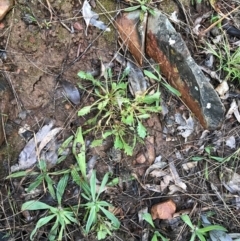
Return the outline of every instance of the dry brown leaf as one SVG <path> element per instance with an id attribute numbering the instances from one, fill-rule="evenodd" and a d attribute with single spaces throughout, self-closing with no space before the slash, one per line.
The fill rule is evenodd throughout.
<path id="1" fill-rule="evenodd" d="M 162 203 L 154 204 L 156 205 L 152 206 L 151 211 L 152 219 L 154 220 L 158 218 L 159 219 L 172 219 L 174 212 L 175 214 L 176 209 L 176 205 L 172 200 L 168 200 Z"/>

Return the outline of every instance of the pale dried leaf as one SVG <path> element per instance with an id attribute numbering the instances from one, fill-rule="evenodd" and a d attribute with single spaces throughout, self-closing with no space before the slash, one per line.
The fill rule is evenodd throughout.
<path id="1" fill-rule="evenodd" d="M 170 16 L 170 18 L 173 22 L 178 23 L 181 21 L 179 20 L 177 15 L 177 11 L 174 11 Z"/>
<path id="2" fill-rule="evenodd" d="M 183 164 L 182 163 L 182 168 L 186 171 L 188 172 L 189 170 L 195 168 L 198 164 L 198 162 L 188 162 Z"/>
<path id="3" fill-rule="evenodd" d="M 234 99 L 231 104 L 229 109 L 226 115 L 227 120 L 228 119 L 231 118 L 232 114 L 237 110 L 238 110 L 238 107 L 235 99 Z"/>
<path id="4" fill-rule="evenodd" d="M 143 217 L 144 214 L 148 212 L 148 207 L 144 207 L 146 208 L 142 208 L 142 209 L 138 211 L 138 219 L 140 223 L 144 220 Z"/>
<path id="5" fill-rule="evenodd" d="M 159 185 L 151 184 L 146 184 L 142 186 L 145 188 L 143 189 L 153 191 L 158 193 L 162 192 L 162 190 L 160 186 Z"/>
<path id="6" fill-rule="evenodd" d="M 178 192 L 182 192 L 182 189 L 179 187 L 175 185 L 169 185 L 168 189 L 169 187 L 169 190 L 168 195 L 172 195 Z"/>
<path id="7" fill-rule="evenodd" d="M 215 90 L 217 91 L 220 97 L 221 98 L 225 98 L 225 94 L 229 91 L 229 87 L 227 81 L 223 81 L 223 82 L 219 84 Z"/>
<path id="8" fill-rule="evenodd" d="M 162 161 L 158 162 L 157 162 L 153 164 L 146 170 L 145 175 L 146 176 L 154 170 L 157 169 L 162 169 L 167 166 L 167 163 Z"/>
<path id="9" fill-rule="evenodd" d="M 160 169 L 156 170 L 153 170 L 150 174 L 150 176 L 155 177 L 162 177 L 168 174 L 168 172 Z"/>
<path id="10" fill-rule="evenodd" d="M 176 168 L 174 164 L 175 163 L 171 161 L 170 163 L 169 161 L 169 165 L 170 171 L 174 180 L 175 184 L 181 188 L 185 191 L 186 191 L 187 187 L 185 183 L 183 183 L 179 176 L 179 175 Z"/>
<path id="11" fill-rule="evenodd" d="M 83 4 L 82 10 L 82 14 L 85 22 L 86 24 L 86 28 L 85 33 L 87 36 L 87 31 L 88 27 L 90 24 L 102 30 L 106 31 L 110 31 L 110 28 L 106 28 L 108 27 L 101 21 L 97 20 L 99 16 L 99 15 L 91 10 L 91 7 L 87 0 L 85 0 Z"/>
<path id="12" fill-rule="evenodd" d="M 238 122 L 240 123 L 240 117 L 239 110 L 237 108 L 234 112 L 234 115 Z"/>
<path id="13" fill-rule="evenodd" d="M 37 157 L 36 148 L 38 145 L 45 137 L 49 132 L 53 126 L 54 125 L 54 121 L 52 121 L 47 125 L 43 126 L 30 141 L 29 141 L 21 152 L 18 159 L 18 164 L 11 166 L 11 172 L 19 171 L 20 170 L 24 170 L 31 167 L 32 166 L 37 162 Z"/>
<path id="14" fill-rule="evenodd" d="M 193 133 L 194 129 L 194 121 L 192 117 L 190 115 L 189 118 L 185 118 L 185 116 L 181 116 L 179 113 L 175 114 L 175 121 L 180 125 L 176 128 L 180 131 L 179 135 L 182 135 L 182 137 L 186 138 L 190 136 Z"/>
<path id="15" fill-rule="evenodd" d="M 59 127 L 57 128 L 55 128 L 48 132 L 46 136 L 44 137 L 40 143 L 39 147 L 37 149 L 38 153 L 40 154 L 42 150 L 49 142 L 55 138 L 55 136 L 64 128 Z"/>
<path id="16" fill-rule="evenodd" d="M 218 74 L 217 75 L 216 71 L 213 71 L 209 69 L 202 66 L 200 66 L 201 70 L 203 70 L 205 72 L 209 75 L 210 75 L 210 77 L 219 81 L 219 83 L 222 83 L 223 82 L 220 78 Z"/>
<path id="17" fill-rule="evenodd" d="M 236 148 L 236 141 L 234 136 L 230 136 L 226 141 L 226 145 L 232 149 Z"/>
<path id="18" fill-rule="evenodd" d="M 228 168 L 225 168 L 224 173 L 223 180 L 222 182 L 226 189 L 231 193 L 236 193 L 240 192 L 240 175 L 235 172 L 232 170 Z"/>
<path id="19" fill-rule="evenodd" d="M 161 181 L 160 186 L 161 191 L 163 192 L 169 185 L 170 181 L 173 181 L 173 177 L 171 175 L 167 175 L 163 177 L 163 181 Z"/>
<path id="20" fill-rule="evenodd" d="M 198 24 L 193 28 L 193 31 L 198 37 L 199 33 L 199 29 L 201 26 L 202 25 Z"/>

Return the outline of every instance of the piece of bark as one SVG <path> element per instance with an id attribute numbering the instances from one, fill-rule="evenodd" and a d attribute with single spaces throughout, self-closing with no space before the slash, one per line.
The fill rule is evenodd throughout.
<path id="1" fill-rule="evenodd" d="M 140 11 L 132 11 L 134 12 L 125 13 L 121 16 L 116 19 L 116 26 L 120 36 L 124 45 L 126 45 L 133 56 L 139 65 L 142 66 L 143 61 L 145 45 L 145 35 L 146 31 L 147 15 L 145 15 L 143 21 L 140 21 Z"/>
<path id="2" fill-rule="evenodd" d="M 3 19 L 8 12 L 13 6 L 14 2 L 13 0 L 1 0 L 0 3 L 0 21 Z"/>
<path id="3" fill-rule="evenodd" d="M 149 16 L 148 21 L 146 40 L 146 53 L 159 64 L 161 72 L 173 87 L 177 89 L 181 94 L 181 99 L 196 116 L 204 128 L 209 129 L 215 129 L 221 126 L 224 116 L 225 109 L 220 99 L 215 91 L 191 56 L 182 38 L 175 30 L 165 15 L 156 10 L 154 16 Z"/>

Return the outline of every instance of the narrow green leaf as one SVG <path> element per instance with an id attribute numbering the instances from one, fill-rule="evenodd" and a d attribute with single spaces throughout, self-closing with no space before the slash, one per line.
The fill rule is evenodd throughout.
<path id="1" fill-rule="evenodd" d="M 67 157 L 67 154 L 66 156 L 62 155 L 64 156 L 60 156 L 57 160 L 57 164 L 58 164 L 64 161 Z"/>
<path id="2" fill-rule="evenodd" d="M 211 153 L 211 149 L 213 149 L 209 146 L 206 146 L 208 147 L 204 147 L 206 148 L 204 149 L 207 154 L 208 152 L 209 156 Z"/>
<path id="3" fill-rule="evenodd" d="M 76 184 L 80 186 L 81 184 L 80 176 L 76 167 L 74 166 L 73 165 L 71 172 L 71 176 L 73 180 Z"/>
<path id="4" fill-rule="evenodd" d="M 204 157 L 196 156 L 194 157 L 192 157 L 191 160 L 194 161 L 199 161 L 204 160 Z"/>
<path id="5" fill-rule="evenodd" d="M 94 203 L 96 200 L 96 170 L 93 170 L 90 180 L 90 181 L 91 196 Z"/>
<path id="6" fill-rule="evenodd" d="M 142 11 L 146 12 L 147 11 L 150 9 L 146 6 L 145 5 L 141 5 L 141 7 Z"/>
<path id="7" fill-rule="evenodd" d="M 98 200 L 97 205 L 104 207 L 108 207 L 112 205 L 105 201 L 99 201 Z"/>
<path id="8" fill-rule="evenodd" d="M 118 177 L 113 179 L 108 183 L 107 182 L 107 186 L 115 186 L 119 184 L 119 178 Z"/>
<path id="9" fill-rule="evenodd" d="M 59 216 L 56 216 L 56 219 L 54 224 L 50 230 L 49 235 L 48 233 L 48 238 L 50 241 L 54 241 L 56 240 L 56 236 L 58 231 L 59 224 L 60 226 L 59 220 Z"/>
<path id="10" fill-rule="evenodd" d="M 154 94 L 150 95 L 149 94 L 144 96 L 143 101 L 143 103 L 150 104 L 152 104 L 158 101 L 160 101 L 160 92 L 155 92 Z"/>
<path id="11" fill-rule="evenodd" d="M 185 215 L 181 215 L 181 219 L 193 230 L 194 230 L 194 227 L 188 215 L 184 214 Z"/>
<path id="12" fill-rule="evenodd" d="M 144 139 L 146 137 L 147 133 L 147 131 L 143 124 L 139 121 L 138 120 L 137 130 L 139 137 L 140 137 Z"/>
<path id="13" fill-rule="evenodd" d="M 128 115 L 126 117 L 122 115 L 122 122 L 128 125 L 133 125 L 134 121 L 134 119 L 133 112 L 128 112 Z"/>
<path id="14" fill-rule="evenodd" d="M 62 155 L 63 152 L 68 148 L 74 137 L 72 134 L 71 136 L 66 139 L 61 145 L 58 149 L 58 155 Z"/>
<path id="15" fill-rule="evenodd" d="M 150 213 L 144 213 L 143 215 L 143 219 L 149 223 L 154 229 L 155 227 L 155 226 L 153 222 L 152 217 Z"/>
<path id="16" fill-rule="evenodd" d="M 63 195 L 68 182 L 68 179 L 69 175 L 67 174 L 65 174 L 60 180 L 57 186 L 56 194 L 58 203 L 58 205 L 60 205 L 62 200 Z"/>
<path id="17" fill-rule="evenodd" d="M 168 90 L 174 94 L 179 97 L 181 96 L 181 93 L 173 87 L 167 83 L 162 83 Z"/>
<path id="18" fill-rule="evenodd" d="M 78 111 L 78 116 L 83 116 L 89 113 L 90 113 L 92 106 L 86 106 L 84 107 Z"/>
<path id="19" fill-rule="evenodd" d="M 105 139 L 109 136 L 113 134 L 113 130 L 107 130 L 109 131 L 105 131 L 102 135 L 103 139 Z"/>
<path id="20" fill-rule="evenodd" d="M 45 160 L 40 160 L 38 164 L 40 169 L 45 172 L 46 172 L 47 168 L 47 165 Z"/>
<path id="21" fill-rule="evenodd" d="M 133 152 L 134 145 L 132 148 L 130 145 L 128 145 L 124 140 L 123 145 L 123 149 L 125 153 L 126 154 L 130 156 L 132 156 Z"/>
<path id="22" fill-rule="evenodd" d="M 105 214 L 108 219 L 112 221 L 112 222 L 116 229 L 117 227 L 117 230 L 120 226 L 120 222 L 119 221 L 115 216 L 115 215 L 104 208 L 100 206 L 101 211 Z"/>
<path id="23" fill-rule="evenodd" d="M 157 231 L 155 231 L 155 234 L 159 237 L 160 237 L 162 241 L 170 241 L 162 235 L 162 234 Z"/>
<path id="24" fill-rule="evenodd" d="M 83 79 L 86 79 L 91 81 L 95 81 L 94 77 L 89 73 L 83 72 L 85 71 L 80 71 L 79 73 L 78 71 L 78 76 Z"/>
<path id="25" fill-rule="evenodd" d="M 123 147 L 123 143 L 119 136 L 117 135 L 116 134 L 114 141 L 114 147 L 117 149 L 122 149 Z"/>
<path id="26" fill-rule="evenodd" d="M 199 241 L 206 241 L 206 240 L 203 234 L 198 232 L 200 230 L 197 230 L 196 233 L 197 237 L 201 240 Z"/>
<path id="27" fill-rule="evenodd" d="M 129 12 L 134 11 L 140 8 L 142 6 L 138 5 L 136 6 L 132 6 L 124 9 L 124 11 Z"/>
<path id="28" fill-rule="evenodd" d="M 128 65 L 124 70 L 122 75 L 120 79 L 120 83 L 124 78 L 125 80 L 125 78 L 130 72 L 130 68 Z"/>
<path id="29" fill-rule="evenodd" d="M 148 119 L 150 116 L 150 114 L 141 114 L 137 116 L 137 118 L 142 119 Z"/>
<path id="30" fill-rule="evenodd" d="M 82 130 L 82 129 L 80 126 L 77 130 L 73 144 L 72 150 L 75 157 L 79 166 L 81 172 L 84 178 L 85 180 L 86 178 L 86 155 L 85 157 L 86 150 L 85 143 L 83 139 Z M 77 153 L 77 145 L 80 149 Z"/>
<path id="31" fill-rule="evenodd" d="M 103 192 L 109 178 L 109 173 L 106 173 L 103 178 L 101 184 L 100 188 L 99 189 L 98 194 L 96 199 L 98 199 L 100 194 Z"/>
<path id="32" fill-rule="evenodd" d="M 89 214 L 86 226 L 86 232 L 88 233 L 90 231 L 91 227 L 96 221 L 97 216 L 96 213 L 96 208 L 94 207 L 92 207 Z"/>
<path id="33" fill-rule="evenodd" d="M 49 222 L 57 215 L 53 214 L 46 217 L 42 217 L 44 218 L 39 219 L 33 231 L 31 232 L 30 239 L 33 240 L 33 236 L 34 236 L 37 230 L 38 229 L 43 226 L 49 223 Z"/>
<path id="34" fill-rule="evenodd" d="M 207 226 L 203 228 L 198 229 L 197 232 L 204 234 L 205 233 L 210 231 L 217 230 L 227 232 L 227 229 L 222 226 L 218 225 L 210 225 L 208 226 Z"/>
<path id="35" fill-rule="evenodd" d="M 90 147 L 91 145 L 91 148 L 98 146 L 101 146 L 103 143 L 103 139 L 98 139 L 93 141 L 92 140 Z"/>
<path id="36" fill-rule="evenodd" d="M 151 240 L 152 241 L 158 241 L 158 239 L 156 234 L 155 232 Z"/>
<path id="37" fill-rule="evenodd" d="M 65 213 L 65 210 L 64 212 L 65 216 L 73 223 L 79 224 L 78 220 L 74 217 L 73 218 L 73 213 Z"/>
<path id="38" fill-rule="evenodd" d="M 219 162 L 222 162 L 226 159 L 225 158 L 213 156 L 210 156 L 211 159 Z"/>
<path id="39" fill-rule="evenodd" d="M 153 79 L 159 81 L 159 78 L 156 76 L 151 72 L 147 70 L 144 70 L 144 75 L 150 78 L 151 79 Z"/>
<path id="40" fill-rule="evenodd" d="M 49 176 L 50 175 L 46 175 L 45 178 L 46 183 L 47 181 L 48 190 L 54 200 L 56 198 L 55 191 L 53 187 L 54 182 L 53 181 Z"/>
<path id="41" fill-rule="evenodd" d="M 155 16 L 156 13 L 155 13 L 154 9 L 149 8 L 148 10 L 151 15 Z"/>
<path id="42" fill-rule="evenodd" d="M 44 175 L 40 174 L 33 183 L 30 184 L 27 190 L 27 192 L 30 192 L 36 188 L 42 183 L 44 179 Z"/>
<path id="43" fill-rule="evenodd" d="M 57 211 L 56 210 L 56 208 L 54 208 L 42 202 L 38 201 L 30 200 L 32 201 L 28 201 L 23 204 L 21 208 L 22 211 L 27 210 L 38 210 L 49 209 L 53 212 Z"/>
<path id="44" fill-rule="evenodd" d="M 33 172 L 25 171 L 21 171 L 19 172 L 13 173 L 6 177 L 6 179 L 14 178 L 32 175 L 37 175 L 40 173 L 38 172 Z"/>
<path id="45" fill-rule="evenodd" d="M 99 102 L 97 107 L 99 111 L 100 110 L 103 110 L 105 108 L 109 101 L 108 99 L 104 100 Z"/>

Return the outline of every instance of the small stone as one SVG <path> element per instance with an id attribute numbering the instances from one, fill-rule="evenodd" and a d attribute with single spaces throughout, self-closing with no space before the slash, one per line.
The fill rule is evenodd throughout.
<path id="1" fill-rule="evenodd" d="M 171 200 L 167 200 L 167 201 L 153 205 L 151 209 L 151 213 L 152 217 L 153 220 L 158 219 L 164 219 L 162 220 L 168 219 L 172 219 L 174 214 L 176 210 L 176 204 Z"/>
<path id="2" fill-rule="evenodd" d="M 65 109 L 67 110 L 71 109 L 71 105 L 69 104 L 65 104 Z"/>
<path id="3" fill-rule="evenodd" d="M 74 29 L 79 31 L 82 30 L 83 30 L 83 26 L 78 22 L 75 22 L 73 25 Z"/>
<path id="4" fill-rule="evenodd" d="M 145 156 L 142 152 L 141 154 L 137 156 L 136 161 L 136 163 L 141 164 L 145 163 L 147 161 Z"/>
<path id="5" fill-rule="evenodd" d="M 13 0 L 1 0 L 0 3 L 0 21 L 3 19 L 8 12 L 13 6 Z"/>

